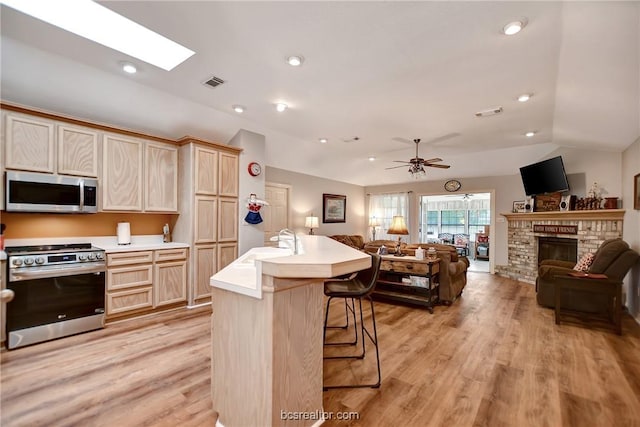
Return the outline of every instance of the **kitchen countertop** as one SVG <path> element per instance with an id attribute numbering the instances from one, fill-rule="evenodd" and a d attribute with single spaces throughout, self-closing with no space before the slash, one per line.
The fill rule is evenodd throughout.
<path id="1" fill-rule="evenodd" d="M 213 275 L 209 281 L 212 286 L 260 299 L 262 298 L 262 274 L 280 278 L 329 278 L 371 267 L 371 258 L 369 254 L 359 251 L 325 236 L 307 235 L 297 235 L 301 248 L 301 253 L 293 256 L 290 249 L 266 247 L 253 248 L 220 271 Z"/>
<path id="2" fill-rule="evenodd" d="M 139 236 L 131 236 L 131 245 L 117 245 L 117 236 L 99 236 L 81 237 L 59 238 L 40 238 L 18 239 L 9 239 L 5 240 L 5 247 L 16 246 L 36 245 L 49 244 L 82 243 L 90 243 L 94 246 L 103 249 L 108 253 L 167 249 L 190 248 L 189 244 L 177 242 L 163 243 L 163 235 L 141 235 Z"/>

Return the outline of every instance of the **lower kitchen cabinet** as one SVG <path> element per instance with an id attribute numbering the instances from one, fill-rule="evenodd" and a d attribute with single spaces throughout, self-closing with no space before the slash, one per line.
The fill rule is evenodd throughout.
<path id="1" fill-rule="evenodd" d="M 165 250 L 155 251 L 154 280 L 154 307 L 187 301 L 187 249 L 180 249 L 178 250 Z"/>
<path id="2" fill-rule="evenodd" d="M 187 256 L 188 252 L 186 248 L 149 251 L 140 251 L 108 253 L 107 258 L 106 315 L 107 319 L 146 313 L 156 308 L 186 302 L 187 298 Z"/>

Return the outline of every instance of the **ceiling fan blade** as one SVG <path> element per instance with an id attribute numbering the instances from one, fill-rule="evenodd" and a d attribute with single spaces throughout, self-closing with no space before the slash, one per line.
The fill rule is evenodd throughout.
<path id="1" fill-rule="evenodd" d="M 406 168 L 408 166 L 406 165 L 401 165 L 397 166 L 389 167 L 385 168 L 385 170 L 392 169 L 400 168 L 402 167 Z"/>
<path id="2" fill-rule="evenodd" d="M 406 164 L 410 164 L 413 162 L 407 161 L 399 161 L 395 160 L 391 162 L 405 163 Z"/>
<path id="3" fill-rule="evenodd" d="M 431 163 L 443 161 L 442 160 L 441 158 L 432 158 L 434 159 L 430 159 L 423 161 L 426 163 Z"/>
<path id="4" fill-rule="evenodd" d="M 424 142 L 426 144 L 436 144 L 445 140 L 459 136 L 460 136 L 460 133 L 456 132 L 451 132 L 453 133 L 446 134 Z"/>
<path id="5" fill-rule="evenodd" d="M 439 168 L 446 169 L 450 168 L 450 165 L 434 164 L 425 164 L 424 166 Z"/>
<path id="6" fill-rule="evenodd" d="M 395 137 L 391 139 L 398 142 L 400 142 L 408 144 L 414 144 L 414 141 L 405 138 L 399 137 Z"/>

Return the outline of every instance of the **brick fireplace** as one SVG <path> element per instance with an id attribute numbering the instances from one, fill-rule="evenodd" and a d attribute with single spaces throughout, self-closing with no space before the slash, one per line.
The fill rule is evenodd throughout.
<path id="1" fill-rule="evenodd" d="M 594 252 L 604 240 L 614 238 L 622 237 L 624 210 L 617 209 L 609 210 L 536 212 L 532 213 L 506 213 L 502 214 L 508 221 L 508 265 L 495 266 L 497 274 L 528 283 L 535 283 L 537 275 L 539 241 L 541 237 L 548 237 L 564 239 L 574 239 L 577 243 L 577 260 L 588 252 Z M 545 228 L 548 232 L 538 231 Z"/>

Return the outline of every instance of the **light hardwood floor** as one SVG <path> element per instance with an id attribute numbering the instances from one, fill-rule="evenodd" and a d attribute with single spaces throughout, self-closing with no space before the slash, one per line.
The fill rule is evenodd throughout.
<path id="1" fill-rule="evenodd" d="M 533 286 L 483 273 L 469 273 L 469 282 L 462 297 L 450 307 L 437 307 L 433 315 L 422 309 L 375 302 L 383 376 L 381 389 L 330 390 L 324 393 L 324 410 L 330 413 L 357 412 L 359 419 L 326 421 L 325 426 L 627 426 L 640 425 L 640 326 L 625 314 L 623 321 L 623 336 L 573 325 L 555 325 L 552 311 L 536 306 Z M 110 325 L 105 329 L 2 353 L 0 401 L 0 425 L 5 426 L 214 426 L 215 416 L 210 399 L 210 310 L 204 307 Z M 364 362 L 325 361 L 325 383 L 348 380 L 352 376 L 365 379 L 375 373 L 370 345 Z M 336 308 L 334 319 L 342 311 Z M 335 353 L 346 349 L 330 349 Z"/>

